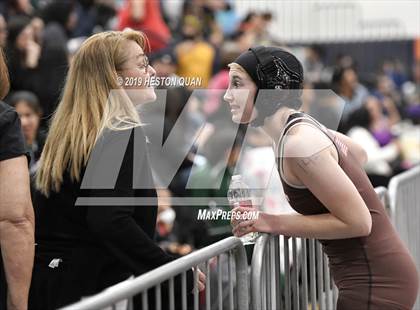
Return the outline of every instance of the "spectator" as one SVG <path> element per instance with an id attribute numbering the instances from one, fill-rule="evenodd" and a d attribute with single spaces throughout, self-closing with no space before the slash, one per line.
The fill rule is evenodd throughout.
<path id="1" fill-rule="evenodd" d="M 384 146 L 391 142 L 393 138 L 393 135 L 391 131 L 391 127 L 396 124 L 400 121 L 400 116 L 393 103 L 390 99 L 386 98 L 385 97 L 383 105 L 388 115 L 384 115 L 381 104 L 377 98 L 372 96 L 366 98 L 365 104 L 370 116 L 370 122 L 369 126 L 370 130 L 380 146 Z"/>
<path id="2" fill-rule="evenodd" d="M 44 44 L 65 47 L 67 41 L 71 35 L 77 24 L 76 3 L 72 0 L 63 0 L 59 1 L 54 1 L 50 2 L 44 7 L 42 9 L 40 13 L 43 20 L 45 24 L 44 35 Z"/>
<path id="3" fill-rule="evenodd" d="M 375 92 L 374 90 L 374 95 L 383 103 L 384 99 L 388 99 L 391 100 L 396 108 L 402 108 L 402 101 L 401 96 L 397 90 L 394 83 L 387 75 L 381 74 L 377 76 L 376 87 Z"/>
<path id="4" fill-rule="evenodd" d="M 248 31 L 243 31 L 239 30 L 233 34 L 231 38 L 235 43 L 237 47 L 239 52 L 244 52 L 254 45 L 255 45 L 256 37 L 255 33 Z"/>
<path id="5" fill-rule="evenodd" d="M 317 45 L 313 45 L 305 48 L 305 58 L 303 64 L 305 72 L 305 81 L 311 83 L 318 83 L 324 81 L 324 71 L 325 67 L 322 61 L 323 53 L 323 48 Z"/>
<path id="6" fill-rule="evenodd" d="M 250 11 L 252 12 L 248 12 L 248 13 L 242 21 L 239 27 L 239 29 L 240 31 L 249 32 L 256 28 L 257 23 L 259 22 L 258 19 L 258 15 L 256 12 Z"/>
<path id="7" fill-rule="evenodd" d="M 30 18 L 25 16 L 15 16 L 10 19 L 8 24 L 9 30 L 8 35 L 7 52 L 8 64 L 11 82 L 11 91 L 24 90 L 28 90 L 38 94 L 40 86 L 39 62 L 41 54 L 41 47 L 35 40 L 33 29 Z"/>
<path id="8" fill-rule="evenodd" d="M 179 22 L 182 18 L 184 2 L 182 1 L 162 0 L 164 1 L 161 1 L 162 10 L 162 14 L 164 19 L 168 25 L 172 33 L 176 33 Z"/>
<path id="9" fill-rule="evenodd" d="M 68 60 L 67 41 L 77 21 L 77 17 L 75 10 L 74 1 L 68 0 L 50 2 L 47 6 L 42 9 L 41 13 L 45 26 L 43 33 L 42 48 L 42 52 L 40 62 L 40 80 L 43 81 L 36 93 L 41 103 L 44 112 L 45 120 L 49 119 L 54 111 L 58 102 L 60 91 L 63 84 L 68 66 Z"/>
<path id="10" fill-rule="evenodd" d="M 9 18 L 13 16 L 32 16 L 34 9 L 32 5 L 30 0 L 6 0 L 6 4 L 7 18 Z"/>
<path id="11" fill-rule="evenodd" d="M 96 25 L 96 15 L 97 13 L 95 5 L 94 0 L 78 0 L 76 7 L 77 22 L 73 30 L 72 35 L 74 37 L 85 37 L 90 36 L 93 32 Z"/>
<path id="12" fill-rule="evenodd" d="M 165 47 L 166 47 L 169 42 L 170 36 L 170 32 L 161 15 L 160 9 L 158 1 L 150 0 L 125 0 L 125 4 L 118 14 L 118 30 L 123 30 L 126 28 L 130 28 L 143 31 L 148 37 L 151 51 L 156 51 Z"/>
<path id="13" fill-rule="evenodd" d="M 358 108 L 362 105 L 364 100 L 368 94 L 367 90 L 364 86 L 359 83 L 357 75 L 353 67 L 337 67 L 333 73 L 332 82 L 333 89 L 344 101 L 344 107 L 342 117 L 342 122 L 341 127 L 345 127 L 345 124 L 348 120 L 350 113 Z"/>
<path id="14" fill-rule="evenodd" d="M 420 59 L 413 66 L 412 73 L 413 71 L 413 77 L 412 81 L 407 82 L 403 85 L 402 89 L 404 98 L 406 105 L 404 111 L 405 115 L 412 120 L 415 124 L 420 124 Z"/>
<path id="15" fill-rule="evenodd" d="M 226 211 L 232 210 L 230 206 L 221 206 L 212 201 L 211 197 L 226 197 L 230 182 L 232 176 L 241 151 L 241 144 L 244 137 L 240 131 L 232 145 L 232 138 L 235 133 L 233 129 L 220 129 L 213 132 L 204 143 L 203 151 L 203 155 L 206 159 L 202 165 L 196 167 L 193 171 L 190 182 L 194 186 L 190 193 L 194 197 L 209 198 L 209 204 L 208 208 L 213 211 L 219 209 Z M 197 247 L 205 246 L 229 236 L 230 225 L 229 221 L 221 219 L 203 224 L 199 222 L 194 222 L 198 215 L 198 206 L 189 211 L 189 222 L 194 223 L 188 225 L 188 229 L 184 229 L 191 242 Z M 180 226 L 188 224 L 185 220 Z"/>
<path id="16" fill-rule="evenodd" d="M 256 27 L 252 30 L 256 33 L 256 44 L 259 45 L 271 45 L 273 40 L 272 39 L 269 33 L 269 29 L 268 29 L 272 20 L 272 14 L 269 12 L 264 12 L 266 13 L 258 14 L 258 21 L 255 26 Z"/>
<path id="17" fill-rule="evenodd" d="M 220 1 L 220 6 L 219 10 L 217 10 L 215 17 L 216 20 L 222 31 L 224 36 L 229 36 L 233 34 L 236 30 L 239 25 L 240 20 L 237 14 L 233 8 L 233 4 L 226 2 L 228 1 Z M 219 1 L 213 1 L 213 3 L 217 3 Z"/>
<path id="18" fill-rule="evenodd" d="M 24 146 L 23 137 L 21 133 L 19 118 L 14 110 L 4 103 L 0 101 L 0 253 L 0 308 L 12 310 L 26 310 L 34 256 L 34 217 L 30 194 L 29 175 L 27 165 L 28 163 Z M 2 50 L 0 50 L 0 98 L 3 99 L 8 90 L 9 84 L 7 76 L 7 68 L 4 62 Z"/>
<path id="19" fill-rule="evenodd" d="M 117 21 L 115 17 L 117 12 L 116 8 L 117 4 L 116 1 L 110 1 L 82 0 L 78 0 L 76 6 L 77 22 L 72 32 L 72 37 L 76 38 L 81 37 L 86 37 L 92 35 L 90 34 L 114 29 Z"/>
<path id="20" fill-rule="evenodd" d="M 373 186 L 387 186 L 390 178 L 394 175 L 392 165 L 399 158 L 399 145 L 395 142 L 390 143 L 382 147 L 381 146 L 375 137 L 370 131 L 370 127 L 372 122 L 372 115 L 367 106 L 363 104 L 361 107 L 352 112 L 349 118 L 349 125 L 350 129 L 347 133 L 347 136 L 358 142 L 359 145 L 363 147 L 367 154 L 367 161 L 364 165 L 364 168 Z"/>
<path id="21" fill-rule="evenodd" d="M 96 33 L 103 31 L 111 30 L 115 29 L 115 24 L 117 23 L 116 16 L 117 11 L 116 8 L 116 3 L 113 1 L 95 1 L 96 17 L 96 24 L 93 32 Z"/>
<path id="22" fill-rule="evenodd" d="M 174 256 L 179 257 L 189 254 L 192 250 L 192 246 L 188 244 L 180 244 L 177 237 L 173 231 L 176 214 L 172 207 L 168 204 L 163 204 L 159 203 L 157 221 L 157 241 L 162 249 Z M 170 199 L 171 194 L 169 190 L 161 189 L 157 191 L 158 195 L 158 200 L 165 199 Z"/>
<path id="23" fill-rule="evenodd" d="M 175 57 L 172 50 L 167 49 L 163 49 L 158 52 L 153 54 L 150 58 L 151 64 L 154 69 L 155 69 L 156 73 L 156 77 L 165 79 L 168 78 L 168 81 L 171 81 L 170 86 L 162 84 L 158 85 L 158 88 L 163 88 L 176 87 L 180 86 L 179 81 L 179 76 L 176 75 L 177 66 Z"/>
<path id="24" fill-rule="evenodd" d="M 220 1 L 198 0 L 188 0 L 184 2 L 183 11 L 183 15 L 180 21 L 179 30 L 182 34 L 182 29 L 185 23 L 184 19 L 188 16 L 192 16 L 196 18 L 200 23 L 200 29 L 202 36 L 207 42 L 212 43 L 212 37 L 215 31 L 217 32 L 221 31 L 218 26 L 215 19 L 215 11 L 223 7 L 224 0 Z"/>
<path id="25" fill-rule="evenodd" d="M 10 99 L 10 103 L 16 110 L 19 116 L 22 126 L 27 151 L 30 155 L 31 159 L 30 164 L 30 170 L 32 174 L 36 172 L 37 163 L 41 155 L 41 154 L 45 140 L 45 135 L 40 130 L 40 122 L 42 115 L 42 110 L 36 95 L 27 91 L 19 91 L 14 93 Z"/>
<path id="26" fill-rule="evenodd" d="M 386 74 L 393 82 L 398 89 L 400 89 L 403 84 L 407 81 L 407 79 L 402 63 L 397 59 L 389 59 L 385 61 L 384 62 L 382 68 L 384 74 Z"/>
<path id="27" fill-rule="evenodd" d="M 212 73 L 213 64 L 215 60 L 215 49 L 203 39 L 202 26 L 200 20 L 196 17 L 192 15 L 188 15 L 184 19 L 182 31 L 185 40 L 176 45 L 175 52 L 177 58 L 178 66 L 177 74 L 182 77 L 197 78 L 201 78 L 202 83 L 201 86 L 203 88 L 207 87 L 208 84 L 213 72 Z"/>
<path id="28" fill-rule="evenodd" d="M 86 40 L 74 57 L 63 91 L 62 98 L 52 121 L 37 174 L 37 191 L 34 198 L 37 222 L 36 233 L 37 247 L 30 299 L 30 305 L 35 309 L 53 309 L 78 301 L 81 297 L 94 294 L 133 275 L 137 276 L 174 260 L 159 248 L 153 239 L 155 230 L 157 209 L 156 205 L 126 206 L 122 205 L 90 206 L 82 203 L 75 208 L 77 197 L 143 197 L 153 202 L 157 199 L 146 149 L 146 140 L 135 106 L 157 99 L 154 89 L 143 85 L 136 85 L 135 89 L 127 85 L 119 85 L 116 76 L 120 76 L 123 80 L 128 77 L 145 78 L 155 75 L 154 69 L 149 66 L 144 52 L 147 40 L 144 34 L 131 30 L 123 32 L 106 32 L 95 35 Z M 92 182 L 81 178 L 96 177 L 97 170 L 93 167 L 104 159 L 103 154 L 116 151 L 112 141 L 123 141 L 125 136 L 127 143 L 115 185 L 108 189 L 82 188 L 82 181 L 92 186 Z M 144 189 L 134 189 L 133 180 L 139 180 Z M 109 101 L 108 97 L 112 89 L 117 90 Z M 153 308 L 153 297 L 151 293 L 149 308 Z M 138 170 L 134 169 L 134 155 L 135 153 Z M 202 290 L 203 274 L 199 285 Z M 162 293 L 166 295 L 167 289 L 162 288 Z M 192 276 L 190 271 L 188 277 L 190 281 Z M 138 305 L 137 297 L 134 302 Z M 134 154 L 134 141 L 136 146 Z"/>

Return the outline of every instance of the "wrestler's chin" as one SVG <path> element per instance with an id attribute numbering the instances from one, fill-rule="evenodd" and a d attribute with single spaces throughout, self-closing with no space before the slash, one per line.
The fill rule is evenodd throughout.
<path id="1" fill-rule="evenodd" d="M 232 120 L 233 122 L 238 124 L 242 123 L 241 117 L 234 114 L 232 114 Z"/>

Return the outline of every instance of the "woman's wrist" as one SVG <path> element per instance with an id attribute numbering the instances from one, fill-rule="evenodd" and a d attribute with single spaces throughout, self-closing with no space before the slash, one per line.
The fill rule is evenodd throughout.
<path id="1" fill-rule="evenodd" d="M 278 218 L 280 216 L 277 214 L 273 214 L 262 212 L 261 212 L 259 216 L 260 216 L 260 220 L 263 232 L 271 234 L 279 234 L 280 232 L 279 222 L 280 222 Z"/>

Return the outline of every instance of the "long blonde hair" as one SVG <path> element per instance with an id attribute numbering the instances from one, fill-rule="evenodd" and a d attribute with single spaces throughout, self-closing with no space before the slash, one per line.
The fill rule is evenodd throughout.
<path id="1" fill-rule="evenodd" d="M 120 130 L 132 128 L 140 125 L 139 115 L 131 101 L 119 85 L 117 79 L 118 71 L 127 59 L 127 55 L 124 44 L 129 40 L 134 41 L 144 49 L 149 45 L 144 33 L 132 30 L 124 31 L 109 31 L 96 34 L 87 39 L 75 55 L 71 63 L 59 104 L 53 116 L 49 132 L 41 157 L 36 179 L 36 186 L 44 195 L 48 196 L 51 190 L 58 192 L 62 184 L 64 172 L 68 167 L 72 181 L 79 181 L 81 169 L 85 165 L 98 138 L 104 129 Z"/>

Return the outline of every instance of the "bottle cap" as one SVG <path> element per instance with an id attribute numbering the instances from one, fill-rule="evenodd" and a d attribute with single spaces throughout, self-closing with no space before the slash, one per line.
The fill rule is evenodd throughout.
<path id="1" fill-rule="evenodd" d="M 242 179 L 242 176 L 240 175 L 233 175 L 232 177 L 232 181 L 237 181 Z"/>

